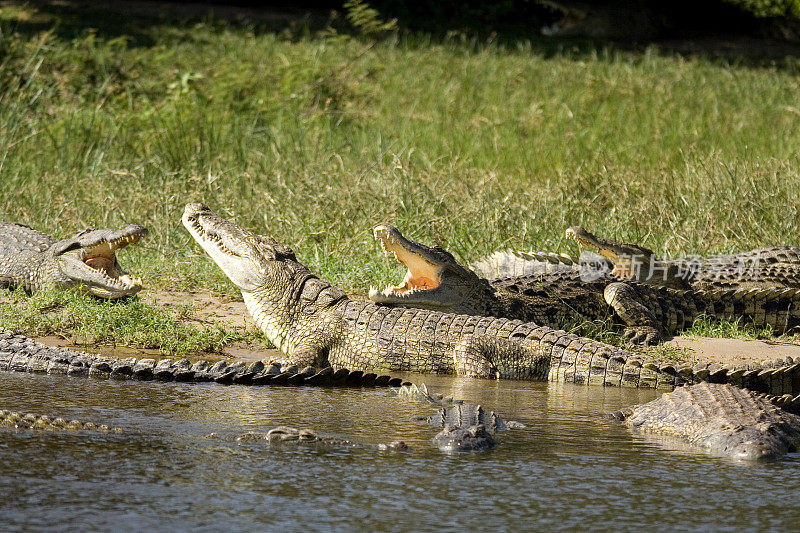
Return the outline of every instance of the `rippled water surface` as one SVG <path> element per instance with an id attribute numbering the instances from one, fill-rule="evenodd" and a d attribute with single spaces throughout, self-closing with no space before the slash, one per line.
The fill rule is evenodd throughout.
<path id="1" fill-rule="evenodd" d="M 425 381 L 432 390 L 483 405 L 528 426 L 499 434 L 500 446 L 488 452 L 443 455 L 429 443 L 436 430 L 410 417 L 431 412 L 429 406 L 397 399 L 381 389 L 328 389 L 304 387 L 259 387 L 102 381 L 83 378 L 0 373 L 0 407 L 106 423 L 123 428 L 123 434 L 69 433 L 0 430 L 0 489 L 3 495 L 1 529 L 192 530 L 336 530 L 575 529 L 793 529 L 800 523 L 800 462 L 796 454 L 777 462 L 743 464 L 714 458 L 673 445 L 633 436 L 622 426 L 606 421 L 602 415 L 619 407 L 651 400 L 657 393 L 581 386 L 409 376 L 415 382 Z M 204 437 L 213 432 L 225 436 L 277 426 L 290 424 L 371 444 L 403 439 L 412 449 L 398 454 L 362 449 L 293 445 L 245 444 Z"/>

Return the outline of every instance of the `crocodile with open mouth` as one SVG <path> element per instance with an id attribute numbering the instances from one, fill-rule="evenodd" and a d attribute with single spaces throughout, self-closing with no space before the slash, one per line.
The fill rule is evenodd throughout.
<path id="1" fill-rule="evenodd" d="M 534 276 L 487 281 L 459 264 L 451 254 L 440 247 L 429 247 L 406 238 L 393 226 L 382 224 L 374 228 L 374 233 L 386 254 L 392 254 L 409 269 L 402 283 L 382 290 L 371 289 L 368 297 L 376 303 L 482 316 L 510 318 L 552 327 L 561 327 L 585 321 L 612 319 L 625 325 L 623 336 L 636 343 L 652 344 L 662 341 L 665 332 L 672 333 L 691 326 L 694 320 L 701 315 L 735 320 L 741 319 L 760 327 L 771 327 L 774 332 L 781 333 L 800 325 L 800 288 L 788 289 L 763 288 L 704 291 L 700 290 L 679 290 L 627 281 L 609 274 L 601 274 L 590 280 L 575 271 L 564 271 Z"/>
<path id="2" fill-rule="evenodd" d="M 683 383 L 707 379 L 745 384 L 758 390 L 770 390 L 774 381 L 776 394 L 793 393 L 793 376 L 800 368 L 791 361 L 772 369 L 725 368 L 677 369 L 669 364 L 644 361 L 642 357 L 622 349 L 552 328 L 510 319 L 463 315 L 413 308 L 391 307 L 349 298 L 346 293 L 314 275 L 298 261 L 291 249 L 268 236 L 255 233 L 219 216 L 203 204 L 190 203 L 186 207 L 181 221 L 190 234 L 241 291 L 249 312 L 258 326 L 292 363 L 342 366 L 363 370 L 375 369 L 464 375 L 473 377 L 560 381 L 574 383 L 658 388 L 668 390 Z M 763 376 L 770 384 L 751 382 L 757 376 Z"/>
<path id="3" fill-rule="evenodd" d="M 681 289 L 772 288 L 800 288 L 800 247 L 790 246 L 779 246 L 765 247 L 738 253 L 673 259 L 658 259 L 652 250 L 635 244 L 617 242 L 611 239 L 598 237 L 580 226 L 574 226 L 566 229 L 566 237 L 577 242 L 580 247 L 601 256 L 611 263 L 611 273 L 621 278 L 658 286 L 664 286 Z"/>
<path id="4" fill-rule="evenodd" d="M 58 240 L 44 233 L 16 223 L 0 223 L 0 286 L 11 288 L 22 286 L 26 292 L 33 293 L 44 287 L 63 289 L 78 287 L 99 298 L 114 299 L 134 295 L 142 289 L 142 280 L 123 269 L 117 260 L 116 253 L 130 244 L 136 244 L 147 235 L 147 229 L 139 224 L 131 224 L 121 229 L 87 229 L 69 238 Z"/>
<path id="5" fill-rule="evenodd" d="M 579 225 L 566 229 L 566 237 L 576 242 L 582 250 L 579 259 L 563 253 L 501 251 L 475 261 L 471 267 L 478 274 L 491 278 L 521 277 L 558 271 L 580 271 L 589 276 L 595 271 L 604 270 L 622 279 L 636 281 L 650 285 L 686 290 L 691 289 L 707 290 L 749 288 L 800 288 L 800 246 L 778 246 L 764 247 L 737 253 L 669 259 L 657 258 L 653 251 L 640 245 L 620 242 L 596 236 Z"/>

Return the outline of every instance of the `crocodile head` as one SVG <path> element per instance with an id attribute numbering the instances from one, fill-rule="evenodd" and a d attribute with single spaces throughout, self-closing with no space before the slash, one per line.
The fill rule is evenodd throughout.
<path id="1" fill-rule="evenodd" d="M 249 312 L 258 326 L 272 343 L 286 354 L 292 355 L 302 349 L 312 350 L 307 345 L 316 339 L 303 338 L 302 332 L 319 329 L 333 308 L 348 297 L 345 293 L 313 275 L 307 268 L 298 262 L 292 249 L 278 242 L 271 237 L 254 233 L 220 217 L 208 207 L 199 203 L 191 203 L 186 205 L 182 220 L 184 227 L 233 283 L 240 289 Z"/>
<path id="2" fill-rule="evenodd" d="M 220 217 L 204 204 L 192 203 L 186 205 L 182 220 L 184 226 L 203 249 L 241 291 L 249 293 L 265 289 L 270 285 L 277 285 L 279 281 L 274 282 L 270 280 L 272 271 L 280 275 L 280 265 L 287 260 L 296 260 L 293 251 L 270 237 L 257 234 L 241 227 L 230 221 Z"/>
<path id="3" fill-rule="evenodd" d="M 467 427 L 459 427 L 447 426 L 431 440 L 442 451 L 448 453 L 479 451 L 485 450 L 496 446 L 497 442 L 484 425 L 474 425 Z"/>
<path id="4" fill-rule="evenodd" d="M 655 259 L 653 251 L 641 246 L 633 244 L 621 243 L 608 239 L 598 237 L 578 225 L 566 229 L 566 237 L 577 242 L 581 248 L 598 254 L 608 260 L 613 264 L 612 274 L 622 278 L 638 278 L 638 272 L 649 273 L 651 261 Z"/>
<path id="5" fill-rule="evenodd" d="M 132 244 L 136 244 L 147 235 L 148 229 L 138 224 L 131 224 L 121 229 L 87 229 L 72 237 L 55 242 L 46 252 L 38 273 L 38 281 L 40 285 L 52 285 L 65 289 L 78 286 L 95 296 L 107 299 L 114 299 L 135 294 L 142 289 L 141 279 L 129 273 L 120 266 L 116 256 L 118 251 Z"/>
<path id="6" fill-rule="evenodd" d="M 387 286 L 382 292 L 374 288 L 369 291 L 370 300 L 382 304 L 431 309 L 459 313 L 470 313 L 466 307 L 480 304 L 481 299 L 477 295 L 488 290 L 488 284 L 470 270 L 460 265 L 450 253 L 438 246 L 429 247 L 406 238 L 394 226 L 382 224 L 375 227 L 373 231 L 374 236 L 381 244 L 383 250 L 386 255 L 392 254 L 396 259 L 407 267 L 407 273 L 400 284 Z"/>

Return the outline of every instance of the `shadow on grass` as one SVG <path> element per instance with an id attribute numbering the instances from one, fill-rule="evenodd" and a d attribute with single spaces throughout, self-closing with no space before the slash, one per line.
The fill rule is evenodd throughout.
<path id="1" fill-rule="evenodd" d="M 255 35 L 273 33 L 289 40 L 303 38 L 332 27 L 340 34 L 355 33 L 344 18 L 341 2 L 309 0 L 276 6 L 266 2 L 216 3 L 190 2 L 159 2 L 147 0 L 111 0 L 89 3 L 72 0 L 30 0 L 26 2 L 5 1 L 5 18 L 14 20 L 14 30 L 22 35 L 32 35 L 49 30 L 62 39 L 72 39 L 92 32 L 107 40 L 125 36 L 130 48 L 154 46 L 162 33 L 176 30 L 184 32 L 199 23 L 220 29 L 239 28 Z M 716 62 L 756 68 L 785 68 L 795 71 L 800 69 L 800 43 L 760 38 L 754 30 L 737 19 L 727 34 L 717 30 L 721 24 L 712 15 L 700 17 L 709 23 L 695 21 L 690 29 L 648 40 L 632 41 L 543 36 L 539 29 L 555 21 L 553 11 L 534 3 L 526 3 L 522 15 L 513 21 L 503 20 L 493 25 L 478 26 L 467 18 L 427 19 L 417 14 L 400 19 L 402 42 L 407 46 L 420 48 L 443 42 L 460 44 L 469 49 L 480 49 L 488 45 L 514 50 L 525 42 L 525 48 L 544 57 L 567 56 L 577 58 L 615 50 L 635 54 L 655 50 L 660 54 L 688 57 L 703 57 Z M 13 14 L 14 9 L 21 13 L 17 18 Z"/>

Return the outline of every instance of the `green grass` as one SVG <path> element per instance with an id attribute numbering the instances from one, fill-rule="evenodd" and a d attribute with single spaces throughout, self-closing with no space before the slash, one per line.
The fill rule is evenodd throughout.
<path id="1" fill-rule="evenodd" d="M 395 34 L 376 42 L 329 32 L 315 33 L 298 25 L 275 29 L 262 24 L 234 24 L 212 19 L 181 21 L 158 15 L 146 20 L 94 12 L 57 11 L 19 3 L 0 9 L 0 220 L 18 221 L 62 237 L 83 226 L 119 226 L 135 221 L 149 226 L 151 234 L 138 251 L 125 251 L 121 260 L 144 277 L 149 288 L 180 289 L 205 287 L 232 295 L 236 291 L 182 228 L 179 219 L 185 202 L 204 201 L 223 215 L 292 246 L 304 263 L 337 285 L 359 293 L 397 278 L 399 268 L 382 260 L 369 229 L 386 220 L 421 242 L 441 244 L 467 262 L 500 248 L 570 250 L 562 231 L 575 224 L 672 255 L 740 250 L 768 244 L 797 244 L 795 221 L 799 220 L 800 64 L 796 58 L 758 63 L 666 54 L 653 47 L 640 52 L 545 41 L 498 44 L 457 34 L 438 40 L 425 35 Z"/>
<path id="2" fill-rule="evenodd" d="M 175 315 L 135 297 L 127 301 L 113 300 L 102 300 L 74 291 L 41 291 L 30 297 L 18 290 L 8 294 L 9 304 L 0 305 L 0 323 L 15 331 L 41 336 L 69 333 L 69 338 L 79 344 L 125 345 L 159 350 L 166 355 L 185 355 L 203 352 L 218 352 L 229 342 L 245 339 L 245 334 L 218 326 L 201 329 L 186 324 L 181 318 L 191 317 L 192 311 L 189 307 L 181 308 Z"/>
<path id="3" fill-rule="evenodd" d="M 771 339 L 775 337 L 771 326 L 767 326 L 762 328 L 738 321 L 731 321 L 721 320 L 714 317 L 704 315 L 697 318 L 690 329 L 684 331 L 685 335 L 703 336 L 710 337 L 720 337 L 744 339 Z"/>

